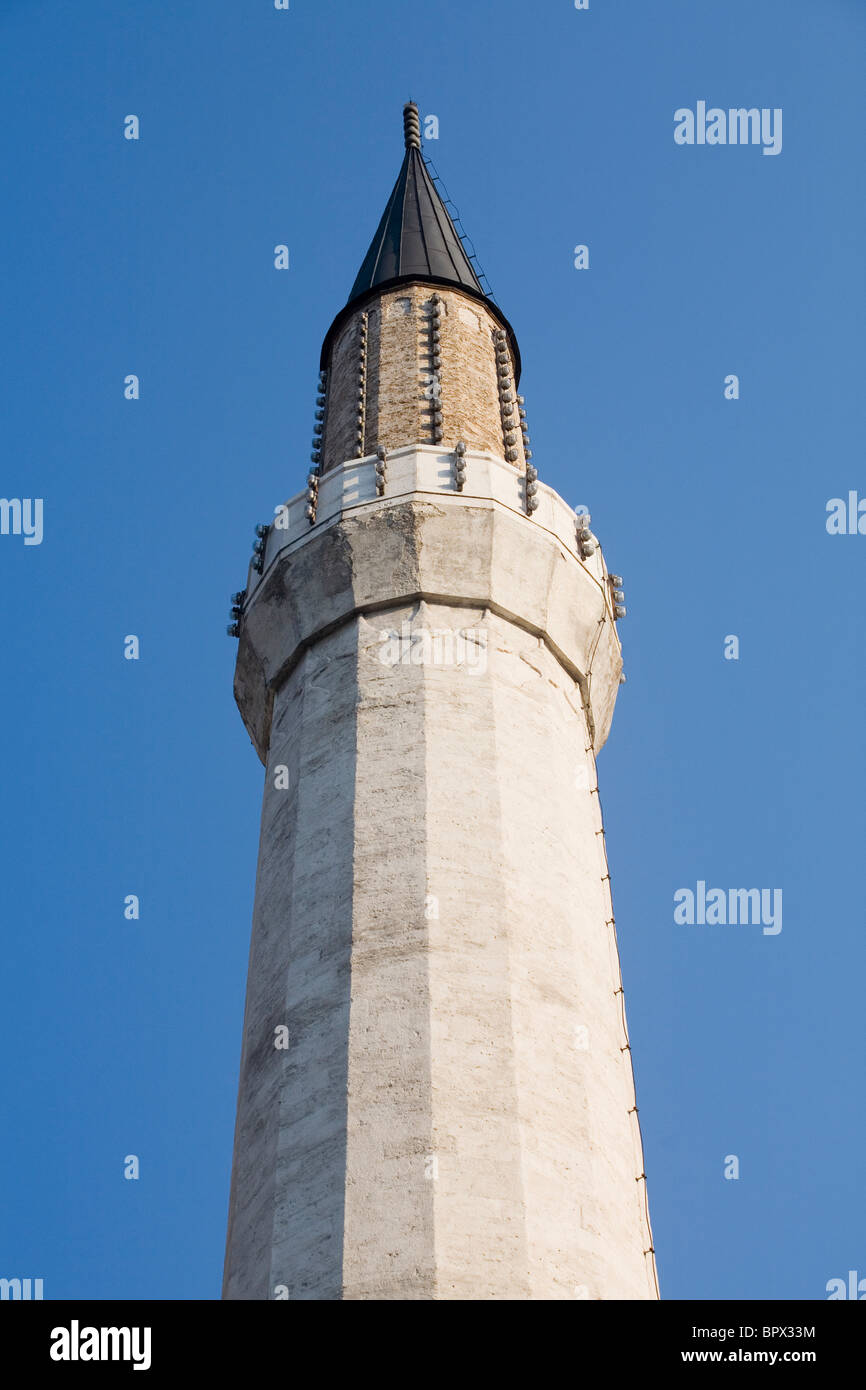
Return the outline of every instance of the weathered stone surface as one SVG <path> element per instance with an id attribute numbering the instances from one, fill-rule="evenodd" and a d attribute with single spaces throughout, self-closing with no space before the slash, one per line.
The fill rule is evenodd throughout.
<path id="1" fill-rule="evenodd" d="M 304 544 L 278 552 L 245 610 L 235 682 L 236 698 L 259 755 L 265 758 L 274 693 L 304 648 L 334 626 L 359 614 L 421 598 L 491 608 L 545 641 L 588 698 L 592 678 L 591 724 L 596 752 L 607 738 L 622 665 L 606 587 L 544 528 L 485 499 L 460 499 L 455 507 L 444 507 L 431 498 L 415 497 L 346 512 L 330 526 L 310 533 Z"/>
<path id="2" fill-rule="evenodd" d="M 224 1295 L 232 1298 L 365 1299 L 655 1298 L 632 1084 L 593 758 L 608 729 L 622 665 L 600 557 L 584 566 L 556 533 L 489 498 L 415 494 L 349 509 L 282 549 L 275 548 L 245 611 L 235 687 L 241 709 L 266 765 Z M 289 1049 L 274 1048 L 274 1028 L 289 1027 Z M 288 788 L 277 785 L 279 766 L 288 767 Z"/>

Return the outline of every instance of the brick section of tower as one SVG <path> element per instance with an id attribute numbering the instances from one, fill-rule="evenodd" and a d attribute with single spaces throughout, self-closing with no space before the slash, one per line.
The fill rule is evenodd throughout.
<path id="1" fill-rule="evenodd" d="M 330 356 L 327 424 L 323 444 L 322 472 L 326 472 L 357 455 L 358 385 L 361 362 L 360 317 L 368 315 L 365 455 L 373 455 L 379 446 L 389 451 L 416 444 L 433 442 L 431 381 L 438 374 L 444 445 L 451 447 L 460 439 L 471 449 L 504 456 L 504 441 L 494 337 L 502 325 L 482 301 L 453 288 L 408 283 L 362 304 L 338 330 Z M 435 370 L 430 349 L 431 308 L 435 294 L 441 306 L 440 366 Z M 524 450 L 517 431 L 515 468 L 525 469 Z M 509 388 L 514 391 L 514 360 L 509 349 Z"/>

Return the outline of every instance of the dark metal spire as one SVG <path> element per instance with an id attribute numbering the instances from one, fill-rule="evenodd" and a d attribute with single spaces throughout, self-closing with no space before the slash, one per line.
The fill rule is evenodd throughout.
<path id="1" fill-rule="evenodd" d="M 376 288 L 401 280 L 422 280 L 455 285 L 483 297 L 484 292 L 447 210 L 435 187 L 422 156 L 418 107 L 411 101 L 404 108 L 403 117 L 406 152 L 400 172 L 375 235 L 350 293 L 348 303 Z"/>
<path id="2" fill-rule="evenodd" d="M 323 370 L 329 369 L 332 344 L 343 323 L 357 311 L 364 299 L 375 299 L 379 292 L 397 284 L 413 281 L 455 287 L 484 302 L 488 310 L 506 331 L 512 349 L 516 383 L 520 377 L 520 353 L 512 327 L 482 286 L 448 212 L 428 170 L 421 151 L 420 119 L 417 104 L 409 101 L 403 111 L 405 153 L 401 169 L 372 242 L 343 309 L 337 315 L 324 339 L 320 364 Z"/>

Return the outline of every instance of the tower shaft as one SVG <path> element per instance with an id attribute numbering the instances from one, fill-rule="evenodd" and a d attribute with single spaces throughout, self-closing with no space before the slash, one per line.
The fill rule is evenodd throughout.
<path id="1" fill-rule="evenodd" d="M 482 293 L 423 166 L 409 107 L 404 167 L 350 299 L 324 341 L 322 404 L 310 491 L 291 500 L 268 533 L 244 600 L 234 692 L 265 773 L 224 1285 L 228 1299 L 647 1299 L 658 1297 L 595 762 L 610 726 L 622 668 L 612 584 L 600 550 L 580 540 L 580 520 L 554 491 L 534 481 L 517 394 L 520 364 L 512 329 Z"/>
<path id="2" fill-rule="evenodd" d="M 595 776 L 594 747 L 605 736 L 621 662 L 599 557 L 583 564 L 566 544 L 574 515 L 547 489 L 534 520 L 518 513 L 519 474 L 491 458 L 469 455 L 469 498 L 443 490 L 449 458 L 428 445 L 388 460 L 393 497 L 354 503 L 324 528 L 277 553 L 247 614 L 238 674 L 240 694 L 280 670 L 271 707 L 247 705 L 254 735 L 266 741 L 266 781 L 246 1015 L 225 1293 L 229 1297 L 354 1298 L 642 1298 L 654 1296 L 641 1155 Z M 344 491 L 374 490 L 372 462 L 342 469 Z M 273 1046 L 278 1027 L 288 1028 L 288 1048 Z M 511 483 L 512 508 L 484 493 L 506 492 Z"/>

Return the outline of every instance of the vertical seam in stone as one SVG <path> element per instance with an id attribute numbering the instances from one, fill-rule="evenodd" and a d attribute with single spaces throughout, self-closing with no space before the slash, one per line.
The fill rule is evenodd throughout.
<path id="1" fill-rule="evenodd" d="M 288 1273 L 275 1269 L 274 1262 L 281 1247 L 277 1235 L 277 1221 L 281 1214 L 277 1198 L 280 1157 L 280 1144 L 285 1106 L 291 1087 L 284 1082 L 279 1087 L 279 1101 L 276 1122 L 276 1149 L 273 1173 L 275 1198 L 272 1208 L 272 1232 L 268 1298 L 273 1300 L 276 1284 L 290 1285 Z M 299 744 L 295 741 L 295 761 L 290 775 L 294 777 L 297 789 L 294 793 L 293 833 L 286 840 L 291 849 L 291 861 L 280 866 L 285 883 L 290 885 L 285 930 L 290 933 L 295 910 L 294 894 L 295 884 L 295 855 L 301 779 L 299 772 L 302 757 Z M 283 977 L 283 994 L 284 1018 L 290 1029 L 289 1044 L 293 1046 L 292 1028 L 296 1025 L 290 1017 L 289 993 L 292 979 L 291 960 L 291 941 L 287 946 L 286 956 L 288 964 Z M 269 745 L 266 767 L 266 780 L 272 773 L 271 749 Z M 279 1058 L 278 1065 L 284 1065 L 290 1055 L 288 1051 Z M 297 1297 L 297 1290 L 289 1287 L 289 1297 Z M 265 845 L 265 834 L 261 833 L 262 845 Z M 262 833 L 265 825 L 264 812 L 262 818 Z M 260 880 L 257 866 L 257 886 Z M 310 660 L 308 652 L 303 660 Z M 305 689 L 301 699 L 306 700 Z"/>
<path id="2" fill-rule="evenodd" d="M 411 953 L 418 986 L 412 1005 L 428 1030 L 408 1057 L 386 1049 L 390 1033 L 384 1033 L 382 1069 L 396 1074 L 407 1065 L 421 1088 L 420 1102 L 424 1111 L 423 1122 L 409 1122 L 410 1138 L 423 1138 L 424 1154 L 408 1148 L 403 1155 L 409 1162 L 409 1183 L 391 1191 L 391 1203 L 400 1202 L 402 1228 L 392 1251 L 381 1246 L 378 1265 L 373 1271 L 366 1251 L 358 1241 L 359 1232 L 365 1235 L 368 1248 L 378 1240 L 374 1202 L 388 1192 L 383 1174 L 370 1166 L 369 1154 L 361 1174 L 366 1188 L 366 1202 L 360 1187 L 350 1188 L 348 1166 L 346 1176 L 347 1252 L 355 1261 L 348 1269 L 352 1298 L 398 1297 L 409 1283 L 415 1292 L 424 1285 L 424 1296 L 432 1297 L 433 1261 L 434 1181 L 428 1181 L 420 1165 L 433 1150 L 431 1080 L 429 927 L 426 919 L 427 865 L 423 854 L 413 854 L 411 891 L 415 896 L 415 916 L 408 905 L 402 922 L 412 934 Z M 369 739 L 382 731 L 383 710 L 391 703 L 384 684 L 380 687 L 361 666 L 368 655 L 378 664 L 381 659 L 368 635 L 378 630 L 356 615 L 355 622 L 358 699 L 355 711 L 357 766 L 354 813 L 352 914 L 353 918 L 353 1010 L 375 995 L 378 968 L 370 956 L 371 938 L 365 939 L 364 925 L 370 926 L 371 885 L 369 860 L 363 866 L 358 850 L 369 851 L 371 837 L 379 835 L 374 817 L 377 781 L 383 770 L 380 751 Z M 408 712 L 424 736 L 425 695 L 420 669 L 405 658 L 411 653 L 398 645 L 399 656 L 391 665 L 395 685 L 394 702 Z M 397 782 L 392 789 L 392 812 L 401 804 L 410 817 L 415 807 L 426 817 L 427 756 L 416 737 L 410 745 L 418 763 L 414 770 L 423 787 L 409 792 Z M 400 1258 L 410 1241 L 420 1251 L 415 1268 L 395 1275 L 389 1253 Z M 356 1154 L 363 1145 L 364 1118 L 355 1092 L 350 1118 L 362 1124 L 352 1143 Z M 350 1045 L 349 1090 L 360 1065 L 362 1055 Z M 389 1133 L 368 1116 L 373 1138 L 387 1145 L 392 1139 Z M 350 1018 L 350 1036 L 354 1043 L 360 1023 L 353 1012 Z M 378 868 L 387 875 L 390 856 L 384 848 Z M 418 921 L 424 922 L 420 944 L 414 940 Z M 395 603 L 394 611 L 405 611 L 402 603 Z M 376 1160 L 384 1160 L 377 1144 Z M 383 661 L 378 670 L 384 672 L 389 664 Z M 405 642 L 405 628 L 398 641 Z"/>
<path id="3" fill-rule="evenodd" d="M 427 723 L 428 703 L 427 674 L 425 667 L 420 667 L 421 677 L 418 683 L 421 725 L 424 741 L 424 908 L 426 927 L 425 956 L 425 977 L 427 1020 L 427 1034 L 426 1079 L 428 1090 L 427 1153 L 435 1159 L 435 1111 L 433 1065 L 433 1014 L 431 973 L 432 965 L 430 943 L 430 920 L 427 916 L 428 900 L 431 890 L 429 825 L 430 821 L 429 796 L 430 780 L 428 762 L 430 750 L 429 728 Z M 430 1298 L 436 1301 L 439 1291 L 439 1270 L 436 1247 L 436 1178 L 430 1178 L 429 1206 L 423 1215 L 429 1219 L 431 1275 Z M 417 617 L 424 621 L 426 606 L 423 600 L 414 605 L 409 622 L 413 628 Z"/>
<path id="4" fill-rule="evenodd" d="M 520 1091 L 517 1072 L 517 1051 L 514 1027 L 512 941 L 506 932 L 505 937 L 505 965 L 509 988 L 507 1000 L 512 1087 L 514 1096 L 514 1111 L 517 1128 L 516 1140 L 518 1160 L 518 1175 L 523 1223 L 520 1235 L 524 1258 L 523 1280 L 526 1290 L 525 1297 L 532 1297 L 532 1277 L 529 1267 L 529 1232 L 526 1217 L 525 1149 L 522 1130 L 523 1122 L 520 1101 Z M 501 736 L 498 695 L 499 691 L 494 677 L 492 681 L 491 698 L 492 726 L 495 761 L 497 772 L 496 783 L 499 842 L 504 843 L 503 829 L 505 818 L 503 806 L 502 770 L 508 763 L 501 755 Z M 484 622 L 489 632 L 493 614 L 489 609 L 484 612 Z"/>

